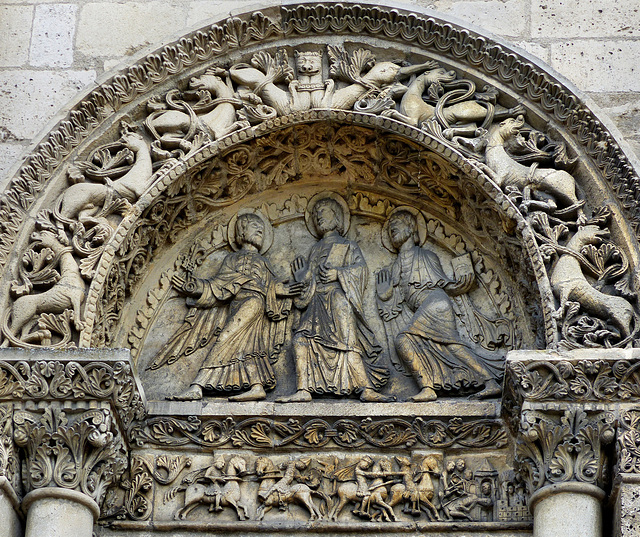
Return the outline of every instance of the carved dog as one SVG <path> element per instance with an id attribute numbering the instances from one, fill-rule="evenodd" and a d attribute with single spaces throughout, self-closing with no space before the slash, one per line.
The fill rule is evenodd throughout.
<path id="1" fill-rule="evenodd" d="M 109 184 L 91 183 L 76 183 L 67 188 L 58 199 L 54 215 L 58 221 L 60 240 L 66 240 L 63 230 L 64 224 L 71 224 L 82 221 L 99 213 L 108 197 L 111 190 L 129 202 L 134 203 L 150 185 L 153 174 L 152 164 L 149 147 L 141 135 L 131 132 L 124 132 L 120 141 L 135 154 L 135 162 L 133 166 L 125 175 Z"/>
<path id="2" fill-rule="evenodd" d="M 22 340 L 26 341 L 28 331 L 35 316 L 44 313 L 61 313 L 68 309 L 73 309 L 75 328 L 80 331 L 83 327 L 81 316 L 81 306 L 85 296 L 85 285 L 76 262 L 71 252 L 71 248 L 63 246 L 52 232 L 48 231 L 33 232 L 31 239 L 51 249 L 59 259 L 61 277 L 53 287 L 42 293 L 27 295 L 18 298 L 13 304 L 11 311 L 12 320 L 10 329 L 13 335 L 19 335 Z"/>
<path id="3" fill-rule="evenodd" d="M 628 337 L 631 333 L 631 322 L 634 317 L 634 310 L 631 304 L 624 298 L 603 293 L 596 289 L 585 279 L 579 260 L 570 254 L 565 253 L 558 259 L 550 275 L 550 282 L 554 293 L 559 297 L 560 305 L 556 313 L 559 318 L 564 314 L 568 300 L 578 302 L 585 311 L 603 319 L 609 319 L 620 331 L 622 339 Z M 608 230 L 603 230 L 595 225 L 587 225 L 580 228 L 566 245 L 567 248 L 579 253 L 583 247 L 589 244 L 599 244 L 605 238 L 609 236 Z"/>
<path id="4" fill-rule="evenodd" d="M 509 139 L 517 135 L 524 124 L 524 117 L 520 115 L 516 118 L 508 118 L 498 124 L 493 125 L 489 130 L 485 155 L 486 159 L 486 164 L 495 174 L 495 179 L 499 187 L 504 190 L 508 187 L 512 186 L 523 192 L 527 189 L 542 192 L 552 197 L 558 202 L 566 207 L 579 207 L 580 202 L 576 194 L 576 187 L 574 177 L 564 170 L 557 170 L 550 168 L 538 168 L 525 166 L 517 162 L 508 155 L 504 146 Z"/>

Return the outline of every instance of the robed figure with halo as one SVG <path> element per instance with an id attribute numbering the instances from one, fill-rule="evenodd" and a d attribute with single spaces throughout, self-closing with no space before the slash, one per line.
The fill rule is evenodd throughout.
<path id="1" fill-rule="evenodd" d="M 350 212 L 345 200 L 334 192 L 321 192 L 310 200 L 305 213 L 307 228 L 319 240 L 310 250 L 308 257 L 298 256 L 292 264 L 292 270 L 296 281 L 305 284 L 302 293 L 294 299 L 294 305 L 300 312 L 300 321 L 293 331 L 292 350 L 295 362 L 297 392 L 277 400 L 281 402 L 298 402 L 311 401 L 313 395 L 329 394 L 343 396 L 357 394 L 362 401 L 389 401 L 395 398 L 378 393 L 389 379 L 389 371 L 378 359 L 382 350 L 364 312 L 364 295 L 368 274 L 368 268 L 359 246 L 345 236 L 349 227 Z"/>
<path id="2" fill-rule="evenodd" d="M 413 207 L 397 207 L 389 216 L 382 230 L 382 243 L 390 250 L 398 254 L 392 267 L 381 269 L 376 276 L 376 293 L 379 312 L 385 324 L 391 347 L 395 350 L 403 365 L 415 379 L 421 390 L 410 399 L 417 402 L 437 400 L 438 392 L 454 393 L 474 390 L 474 398 L 494 397 L 501 393 L 499 382 L 503 374 L 504 360 L 500 355 L 482 353 L 462 339 L 457 327 L 454 305 L 451 298 L 467 293 L 472 287 L 475 278 L 469 254 L 452 259 L 454 279 L 447 276 L 436 253 L 422 246 L 426 239 L 426 227 L 423 215 Z"/>
<path id="3" fill-rule="evenodd" d="M 243 210 L 230 220 L 228 227 L 229 242 L 234 250 L 226 256 L 217 272 L 211 278 L 197 278 L 188 272 L 176 273 L 171 280 L 178 293 L 187 296 L 187 305 L 191 307 L 183 325 L 164 346 L 148 369 L 156 369 L 186 356 L 196 359 L 204 357 L 200 370 L 188 389 L 183 393 L 168 397 L 175 400 L 195 400 L 203 398 L 203 392 L 243 392 L 228 398 L 233 401 L 248 401 L 265 399 L 267 390 L 275 388 L 276 381 L 271 361 L 285 341 L 286 323 L 291 307 L 291 298 L 300 292 L 303 284 L 280 281 L 267 260 L 263 255 L 272 243 L 273 233 L 270 223 L 259 211 Z"/>

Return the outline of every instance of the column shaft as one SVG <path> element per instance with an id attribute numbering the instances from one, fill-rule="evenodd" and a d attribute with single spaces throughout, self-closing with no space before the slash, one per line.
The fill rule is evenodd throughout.
<path id="1" fill-rule="evenodd" d="M 98 505 L 90 498 L 84 494 L 76 491 L 50 487 L 36 490 L 26 495 L 23 502 L 23 507 L 27 512 L 25 537 L 92 537 L 94 524 L 99 515 Z"/>
<path id="2" fill-rule="evenodd" d="M 602 537 L 602 510 L 601 503 L 605 496 L 604 491 L 596 486 L 584 483 L 571 482 L 543 487 L 531 497 L 530 504 L 534 517 L 534 528 L 533 537 Z"/>

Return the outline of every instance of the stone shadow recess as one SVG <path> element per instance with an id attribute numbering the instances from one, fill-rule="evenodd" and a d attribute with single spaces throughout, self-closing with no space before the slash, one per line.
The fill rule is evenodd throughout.
<path id="1" fill-rule="evenodd" d="M 155 531 L 179 533 L 385 533 L 530 535 L 534 509 L 554 505 L 558 485 L 579 496 L 592 519 L 611 482 L 609 446 L 618 435 L 618 461 L 613 502 L 633 493 L 624 477 L 639 468 L 631 453 L 637 417 L 629 403 L 638 396 L 635 345 L 638 333 L 638 175 L 603 124 L 554 74 L 498 42 L 435 17 L 385 7 L 327 3 L 277 6 L 239 15 L 198 30 L 140 59 L 84 96 L 36 148 L 0 200 L 3 318 L 0 364 L 0 430 L 8 441 L 0 444 L 0 484 L 37 514 L 46 512 L 46 490 L 65 489 L 55 498 L 81 502 L 100 535 L 125 535 Z"/>

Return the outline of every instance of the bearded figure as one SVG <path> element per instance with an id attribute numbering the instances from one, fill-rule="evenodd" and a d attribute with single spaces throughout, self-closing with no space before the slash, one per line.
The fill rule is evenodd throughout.
<path id="1" fill-rule="evenodd" d="M 297 257 L 292 264 L 292 270 L 296 281 L 304 284 L 304 290 L 294 301 L 294 305 L 301 311 L 299 324 L 294 331 L 292 343 L 296 369 L 297 392 L 290 397 L 280 398 L 280 402 L 311 401 L 312 394 L 359 395 L 362 401 L 393 401 L 377 391 L 388 382 L 389 370 L 377 363 L 382 348 L 377 342 L 364 313 L 363 298 L 368 275 L 368 268 L 358 245 L 344 236 L 348 228 L 350 215 L 346 202 L 335 193 L 320 193 L 310 200 L 306 215 L 308 228 L 319 240 L 311 249 L 308 258 Z"/>
<path id="2" fill-rule="evenodd" d="M 188 390 L 168 398 L 175 400 L 195 400 L 203 398 L 203 392 L 243 392 L 228 398 L 233 401 L 248 401 L 265 399 L 267 390 L 275 388 L 276 380 L 270 360 L 284 342 L 284 327 L 277 328 L 288 316 L 291 306 L 291 298 L 300 292 L 303 284 L 279 281 L 266 258 L 262 255 L 270 245 L 272 238 L 271 226 L 266 217 L 257 212 L 244 212 L 229 223 L 229 241 L 236 251 L 227 255 L 217 273 L 210 278 L 197 278 L 188 273 L 177 273 L 171 280 L 177 291 L 187 297 L 187 305 L 192 307 L 183 325 L 162 349 L 149 368 L 154 369 L 174 362 L 184 356 L 206 355 L 199 371 Z"/>
<path id="3" fill-rule="evenodd" d="M 376 290 L 379 311 L 400 360 L 417 382 L 421 391 L 410 399 L 417 402 L 437 400 L 438 392 L 455 392 L 475 390 L 474 398 L 484 398 L 500 395 L 501 391 L 498 381 L 502 375 L 504 359 L 499 356 L 484 356 L 461 339 L 456 324 L 456 317 L 451 297 L 469 292 L 474 280 L 473 270 L 469 262 L 467 269 L 459 278 L 451 279 L 446 275 L 436 254 L 420 245 L 418 219 L 423 217 L 414 208 L 397 208 L 388 219 L 383 232 L 387 234 L 382 242 L 390 242 L 391 249 L 397 252 L 397 257 L 391 268 L 381 270 L 376 277 Z"/>

